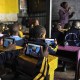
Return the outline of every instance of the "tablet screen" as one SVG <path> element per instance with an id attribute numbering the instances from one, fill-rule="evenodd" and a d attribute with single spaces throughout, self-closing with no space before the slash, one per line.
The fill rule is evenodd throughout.
<path id="1" fill-rule="evenodd" d="M 7 47 L 11 44 L 14 44 L 14 39 L 10 38 L 4 38 L 3 43 L 3 47 Z"/>
<path id="2" fill-rule="evenodd" d="M 45 39 L 46 44 L 49 46 L 53 46 L 55 44 L 54 39 Z"/>
<path id="3" fill-rule="evenodd" d="M 25 54 L 27 55 L 31 55 L 35 57 L 37 57 L 39 54 L 41 49 L 39 48 L 41 48 L 40 45 L 39 45 L 28 43 L 27 48 Z"/>

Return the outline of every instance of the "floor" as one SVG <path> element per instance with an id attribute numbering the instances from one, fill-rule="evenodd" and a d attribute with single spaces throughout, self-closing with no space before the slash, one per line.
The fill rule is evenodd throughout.
<path id="1" fill-rule="evenodd" d="M 75 74 L 74 70 L 69 70 L 69 68 L 66 72 L 56 71 L 55 74 L 55 80 L 74 80 L 75 76 Z"/>
<path id="2" fill-rule="evenodd" d="M 61 66 L 56 70 L 54 76 L 55 74 L 55 79 L 53 80 L 74 80 L 74 78 L 75 74 L 73 69 L 71 67 L 67 66 L 67 71 L 66 72 L 62 72 L 61 69 L 62 67 Z M 17 78 L 15 79 L 14 79 L 14 75 L 15 74 L 11 73 L 7 75 L 3 75 L 1 80 L 26 80 L 30 80 L 30 77 L 28 75 L 27 78 L 21 75 Z"/>

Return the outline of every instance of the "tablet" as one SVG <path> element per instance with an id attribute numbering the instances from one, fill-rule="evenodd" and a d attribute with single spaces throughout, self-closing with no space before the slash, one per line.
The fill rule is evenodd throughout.
<path id="1" fill-rule="evenodd" d="M 14 39 L 12 38 L 4 38 L 3 41 L 3 47 L 7 47 L 11 44 L 14 44 Z"/>
<path id="2" fill-rule="evenodd" d="M 34 57 L 39 57 L 41 53 L 41 45 L 37 45 L 32 43 L 28 43 L 27 47 L 26 48 L 25 55 L 28 55 Z"/>
<path id="3" fill-rule="evenodd" d="M 45 41 L 48 46 L 52 46 L 55 45 L 54 39 L 45 39 Z"/>

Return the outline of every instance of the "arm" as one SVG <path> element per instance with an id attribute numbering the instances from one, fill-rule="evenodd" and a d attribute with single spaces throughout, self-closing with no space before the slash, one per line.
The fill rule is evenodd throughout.
<path id="1" fill-rule="evenodd" d="M 57 29 L 61 32 L 68 31 L 68 29 Z"/>
<path id="2" fill-rule="evenodd" d="M 50 46 L 48 48 L 48 52 L 53 55 L 57 52 L 58 46 L 57 44 L 55 48 L 54 48 Z"/>
<path id="3" fill-rule="evenodd" d="M 59 26 L 58 29 L 60 32 L 68 31 L 68 29 L 63 29 L 62 26 Z"/>
<path id="4" fill-rule="evenodd" d="M 16 46 L 15 44 L 10 44 L 12 45 L 8 45 L 10 46 L 3 51 L 8 51 L 15 50 Z"/>
<path id="5" fill-rule="evenodd" d="M 72 18 L 75 13 L 76 12 L 72 12 L 69 16 L 69 18 Z"/>

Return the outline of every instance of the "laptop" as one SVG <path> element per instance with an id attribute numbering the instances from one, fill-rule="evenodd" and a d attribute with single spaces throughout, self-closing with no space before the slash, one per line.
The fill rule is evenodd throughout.
<path id="1" fill-rule="evenodd" d="M 45 39 L 45 43 L 49 46 L 54 46 L 55 44 L 54 39 Z"/>
<path id="2" fill-rule="evenodd" d="M 37 58 L 40 57 L 41 57 L 42 51 L 42 46 L 40 45 L 35 44 L 31 43 L 28 43 L 25 51 L 25 55 L 26 55 Z"/>
<path id="3" fill-rule="evenodd" d="M 16 41 L 12 38 L 9 38 L 7 37 L 3 39 L 3 47 L 7 48 L 10 44 L 14 44 L 15 42 Z"/>

